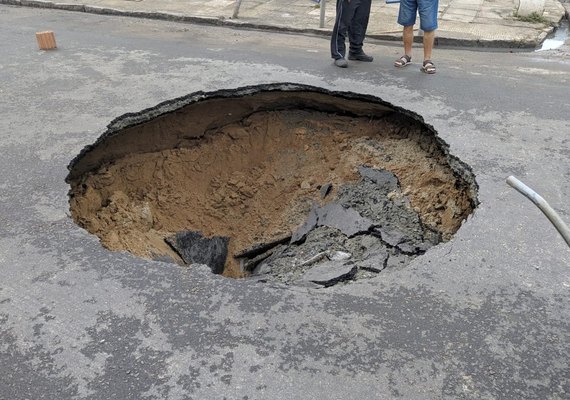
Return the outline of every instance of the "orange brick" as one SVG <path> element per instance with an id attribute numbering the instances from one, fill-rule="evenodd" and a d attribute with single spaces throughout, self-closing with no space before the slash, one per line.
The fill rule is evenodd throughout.
<path id="1" fill-rule="evenodd" d="M 36 37 L 38 44 L 39 48 L 43 50 L 55 49 L 57 47 L 54 33 L 51 31 L 45 31 L 43 32 L 38 32 L 36 33 Z"/>

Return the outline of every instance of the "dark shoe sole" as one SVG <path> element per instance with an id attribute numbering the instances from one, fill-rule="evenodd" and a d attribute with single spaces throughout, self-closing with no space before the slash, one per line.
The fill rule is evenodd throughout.
<path id="1" fill-rule="evenodd" d="M 371 56 L 366 55 L 364 56 L 360 56 L 356 55 L 356 56 L 349 55 L 348 58 L 349 60 L 365 62 L 372 62 L 374 58 Z"/>

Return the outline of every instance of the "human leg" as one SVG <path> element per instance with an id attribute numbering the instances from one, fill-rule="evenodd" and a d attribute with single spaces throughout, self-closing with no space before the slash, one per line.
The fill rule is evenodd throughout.
<path id="1" fill-rule="evenodd" d="M 394 62 L 395 67 L 402 67 L 407 65 L 411 62 L 412 48 L 414 36 L 413 32 L 413 28 L 416 21 L 416 17 L 418 6 L 417 0 L 401 0 L 398 15 L 398 23 L 403 26 L 403 35 L 404 55 Z"/>
<path id="2" fill-rule="evenodd" d="M 350 1 L 344 0 L 337 0 L 336 17 L 331 39 L 331 57 L 336 60 L 344 59 L 346 52 L 346 38 L 351 19 L 353 18 L 355 7 L 351 4 L 354 0 Z"/>
<path id="3" fill-rule="evenodd" d="M 431 60 L 432 51 L 434 40 L 435 34 L 435 30 L 427 32 L 424 32 L 423 46 L 424 50 L 424 60 L 421 68 L 419 69 L 423 72 L 428 74 L 432 74 L 436 73 L 436 69 L 435 65 Z"/>
<path id="4" fill-rule="evenodd" d="M 351 2 L 355 8 L 353 17 L 349 25 L 348 34 L 350 47 L 349 48 L 349 59 L 353 59 L 361 61 L 373 61 L 372 57 L 365 54 L 362 49 L 368 25 L 371 7 L 371 0 L 351 0 Z"/>
<path id="5" fill-rule="evenodd" d="M 431 60 L 432 56 L 432 51 L 434 43 L 435 34 L 435 30 L 431 30 L 433 31 L 424 31 L 423 40 L 424 61 L 429 60 Z"/>
<path id="6" fill-rule="evenodd" d="M 412 48 L 414 35 L 413 32 L 413 25 L 409 26 L 404 26 L 403 30 L 403 34 L 404 54 L 399 59 L 394 62 L 394 66 L 399 67 L 403 67 L 411 63 Z"/>
<path id="7" fill-rule="evenodd" d="M 420 17 L 420 27 L 424 32 L 423 42 L 424 58 L 423 57 L 424 62 L 422 68 L 422 72 L 435 73 L 435 65 L 431 61 L 436 29 L 438 26 L 437 16 L 438 18 L 438 0 L 418 0 L 418 10 Z"/>
<path id="8" fill-rule="evenodd" d="M 405 26 L 403 29 L 403 35 L 404 53 L 409 56 L 411 57 L 412 53 L 412 49 L 413 43 L 414 38 L 413 25 L 411 26 Z"/>

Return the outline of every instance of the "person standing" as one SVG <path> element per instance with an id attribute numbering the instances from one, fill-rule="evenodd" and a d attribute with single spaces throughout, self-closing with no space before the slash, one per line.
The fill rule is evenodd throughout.
<path id="1" fill-rule="evenodd" d="M 331 56 L 334 60 L 335 65 L 342 68 L 346 68 L 349 65 L 345 58 L 346 54 L 346 38 L 348 35 L 349 43 L 348 60 L 368 62 L 373 62 L 373 57 L 366 54 L 362 49 L 370 14 L 371 4 L 371 0 L 337 0 L 335 25 L 334 26 L 331 39 Z"/>
<path id="2" fill-rule="evenodd" d="M 438 14 L 438 0 L 400 0 L 400 5 L 398 19 L 398 23 L 403 26 L 403 34 L 404 54 L 394 63 L 395 67 L 401 68 L 410 64 L 412 59 L 412 48 L 414 37 L 413 27 L 416 21 L 416 15 L 419 10 L 420 22 L 420 27 L 423 31 L 423 50 L 424 54 L 422 67 L 419 69 L 423 72 L 429 74 L 434 74 L 436 70 L 435 64 L 431 61 L 435 35 L 438 24 L 437 18 Z"/>

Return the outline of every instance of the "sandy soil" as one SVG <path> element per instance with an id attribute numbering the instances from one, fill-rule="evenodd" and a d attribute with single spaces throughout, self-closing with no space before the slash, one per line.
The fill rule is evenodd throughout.
<path id="1" fill-rule="evenodd" d="M 156 257 L 162 255 L 178 258 L 164 241 L 165 237 L 184 230 L 200 231 L 207 236 L 230 236 L 229 255 L 256 244 L 288 235 L 303 222 L 313 202 L 322 202 L 319 193 L 320 186 L 332 182 L 333 188 L 358 179 L 357 166 L 364 165 L 390 170 L 399 178 L 403 191 L 426 225 L 439 231 L 448 239 L 458 228 L 462 221 L 472 210 L 466 184 L 454 175 L 443 154 L 432 138 L 424 136 L 420 123 L 404 122 L 395 116 L 374 120 L 299 110 L 257 112 L 241 121 L 206 133 L 189 147 L 128 156 L 103 165 L 97 172 L 88 174 L 71 183 L 71 211 L 76 222 L 100 238 L 103 245 L 112 250 L 126 250 L 140 257 Z M 224 276 L 240 277 L 239 265 L 229 256 Z"/>

